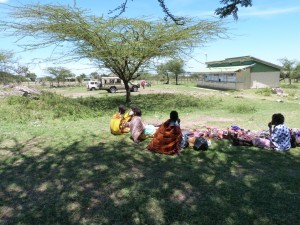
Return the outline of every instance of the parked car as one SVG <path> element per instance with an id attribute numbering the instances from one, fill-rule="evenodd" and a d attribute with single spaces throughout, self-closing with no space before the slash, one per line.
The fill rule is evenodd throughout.
<path id="1" fill-rule="evenodd" d="M 93 90 L 98 90 L 100 87 L 100 82 L 98 81 L 88 81 L 87 84 L 87 89 L 92 91 Z"/>
<path id="2" fill-rule="evenodd" d="M 114 93 L 118 91 L 119 90 L 125 90 L 125 86 L 122 80 L 118 77 L 102 77 L 97 81 L 88 81 L 87 84 L 87 89 L 92 91 L 93 90 L 105 90 L 111 93 Z M 135 92 L 137 92 L 140 86 L 139 84 L 136 84 L 129 82 L 130 91 Z"/>

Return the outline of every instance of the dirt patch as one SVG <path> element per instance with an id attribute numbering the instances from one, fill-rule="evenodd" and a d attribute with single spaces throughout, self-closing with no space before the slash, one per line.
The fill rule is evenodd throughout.
<path id="1" fill-rule="evenodd" d="M 42 93 L 38 90 L 34 88 L 29 87 L 21 85 L 14 84 L 10 84 L 8 85 L 4 85 L 0 86 L 0 96 L 4 97 L 7 96 L 22 96 L 37 95 L 41 94 Z"/>

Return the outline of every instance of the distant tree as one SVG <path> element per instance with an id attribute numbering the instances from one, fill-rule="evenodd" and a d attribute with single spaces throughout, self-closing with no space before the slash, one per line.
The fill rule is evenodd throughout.
<path id="1" fill-rule="evenodd" d="M 173 59 L 169 61 L 166 64 L 167 70 L 173 74 L 175 75 L 176 85 L 178 85 L 178 78 L 179 74 L 180 74 L 184 72 L 183 68 L 184 64 L 183 60 L 179 59 Z"/>
<path id="2" fill-rule="evenodd" d="M 92 79 L 99 80 L 100 78 L 100 74 L 99 74 L 96 72 L 92 72 L 91 74 L 90 72 L 90 76 Z"/>
<path id="3" fill-rule="evenodd" d="M 55 78 L 52 76 L 47 76 L 43 78 L 43 82 L 45 82 L 45 81 L 49 82 L 49 86 L 51 87 L 55 86 L 54 85 Z"/>
<path id="4" fill-rule="evenodd" d="M 26 77 L 28 79 L 33 82 L 35 82 L 37 77 L 38 76 L 34 73 L 31 72 L 27 74 Z"/>
<path id="5" fill-rule="evenodd" d="M 52 76 L 53 76 L 56 81 L 58 86 L 60 86 L 60 82 L 65 82 L 65 81 L 67 77 L 71 77 L 72 76 L 72 72 L 69 70 L 65 68 L 61 67 L 49 67 L 45 70 Z"/>
<path id="6" fill-rule="evenodd" d="M 184 72 L 183 68 L 184 64 L 183 60 L 179 59 L 174 59 L 170 60 L 165 63 L 161 64 L 157 66 L 157 72 L 166 76 L 167 78 L 166 84 L 169 84 L 169 74 L 173 74 L 175 76 L 176 84 L 177 86 L 178 84 L 178 78 L 179 74 L 180 74 Z"/>
<path id="7" fill-rule="evenodd" d="M 295 66 L 293 71 L 292 74 L 292 78 L 296 80 L 297 84 L 299 82 L 300 76 L 300 62 L 298 62 Z"/>
<path id="8" fill-rule="evenodd" d="M 19 82 L 22 82 L 20 81 L 25 79 L 23 78 L 27 78 L 27 77 L 30 73 L 29 68 L 26 66 L 18 66 L 15 70 L 15 71 L 19 77 L 20 78 Z"/>
<path id="9" fill-rule="evenodd" d="M 238 18 L 238 6 L 245 7 L 251 7 L 252 5 L 252 0 L 220 0 L 221 5 L 222 4 L 226 6 L 217 8 L 214 13 L 220 17 L 220 18 L 224 18 L 230 15 L 232 15 L 236 21 Z M 183 25 L 186 18 L 182 17 L 178 17 L 172 14 L 168 8 L 165 2 L 165 0 L 157 0 L 160 6 L 165 14 L 165 21 L 169 18 L 173 21 L 178 25 Z M 122 4 L 117 7 L 109 12 L 109 14 L 116 12 L 115 18 L 119 16 L 126 11 L 128 0 L 124 0 Z"/>
<path id="10" fill-rule="evenodd" d="M 78 76 L 76 78 L 78 82 L 78 83 L 82 84 L 85 78 L 87 78 L 87 75 L 84 73 L 83 73 Z"/>
<path id="11" fill-rule="evenodd" d="M 87 58 L 92 61 L 100 68 L 107 68 L 113 73 L 117 75 L 124 83 L 126 91 L 126 103 L 131 102 L 130 93 L 129 82 L 137 77 L 137 73 L 143 65 L 147 64 L 151 59 L 167 57 L 171 57 L 181 54 L 189 54 L 193 49 L 217 38 L 223 37 L 226 30 L 222 21 L 214 21 L 190 19 L 186 19 L 184 25 L 178 26 L 172 22 L 164 21 L 146 21 L 138 19 L 117 18 L 113 19 L 88 15 L 87 11 L 80 9 L 75 6 L 67 6 L 48 4 L 29 4 L 12 7 L 10 12 L 11 20 L 1 23 L 0 28 L 6 29 L 7 32 L 12 31 L 11 35 L 22 37 L 34 37 L 34 43 L 30 42 L 26 42 L 23 46 L 27 49 L 33 49 L 45 47 L 53 45 L 59 46 L 69 42 L 68 49 L 64 49 L 64 56 L 69 56 L 69 60 Z"/>
<path id="12" fill-rule="evenodd" d="M 282 63 L 282 69 L 281 73 L 286 75 L 284 76 L 286 77 L 290 80 L 289 81 L 290 86 L 292 82 L 292 76 L 293 72 L 295 69 L 296 65 L 296 61 L 294 60 L 290 60 L 286 58 L 283 58 L 278 60 Z"/>
<path id="13" fill-rule="evenodd" d="M 15 71 L 18 75 L 25 77 L 30 73 L 29 68 L 26 66 L 18 66 Z"/>
<path id="14" fill-rule="evenodd" d="M 170 81 L 169 74 L 166 64 L 164 63 L 165 64 L 161 64 L 156 67 L 157 73 L 165 76 L 166 77 L 166 81 L 165 84 L 169 84 L 169 79 Z"/>
<path id="15" fill-rule="evenodd" d="M 39 83 L 43 86 L 47 85 L 46 84 L 46 81 L 48 81 L 47 77 L 40 77 L 39 79 Z M 51 85 L 50 84 L 50 86 L 51 86 Z"/>
<path id="16" fill-rule="evenodd" d="M 15 66 L 14 66 L 17 62 L 15 55 L 13 52 L 9 51 L 0 50 L 0 83 L 2 83 L 6 84 L 10 82 L 13 82 L 16 77 L 13 75 L 15 68 Z"/>
<path id="17" fill-rule="evenodd" d="M 139 79 L 142 80 L 147 80 L 145 81 L 149 80 L 152 80 L 153 78 L 153 74 L 149 74 L 151 73 L 145 71 L 141 71 L 139 74 Z"/>

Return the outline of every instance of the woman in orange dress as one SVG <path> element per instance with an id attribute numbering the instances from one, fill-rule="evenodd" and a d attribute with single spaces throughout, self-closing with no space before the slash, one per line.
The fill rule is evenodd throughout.
<path id="1" fill-rule="evenodd" d="M 170 114 L 170 119 L 169 119 L 165 122 L 159 126 L 159 127 L 154 135 L 153 139 L 149 145 L 148 144 L 147 149 L 151 151 L 156 152 L 163 154 L 179 154 L 180 148 L 180 143 L 182 138 L 182 134 L 180 126 L 180 120 L 176 111 L 172 111 Z"/>

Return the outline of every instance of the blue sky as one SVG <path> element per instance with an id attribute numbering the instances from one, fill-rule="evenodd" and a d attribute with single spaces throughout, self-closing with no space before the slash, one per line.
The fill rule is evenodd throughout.
<path id="1" fill-rule="evenodd" d="M 300 15 L 300 0 L 253 0 L 253 6 L 249 8 L 239 8 L 239 18 L 236 22 L 232 17 L 227 18 L 228 26 L 230 29 L 230 39 L 222 40 L 218 40 L 206 44 L 206 46 L 195 50 L 189 59 L 187 59 L 185 66 L 185 71 L 199 71 L 205 67 L 205 61 L 210 61 L 221 60 L 226 58 L 250 55 L 281 66 L 279 59 L 284 58 L 300 61 L 300 31 L 299 27 Z M 211 19 L 214 15 L 214 10 L 220 6 L 219 0 L 165 0 L 166 3 L 173 14 L 180 16 L 189 16 L 198 17 L 204 19 Z M 14 38 L 5 38 L 0 33 L 0 50 L 14 50 L 21 59 L 21 62 L 29 67 L 31 71 L 37 73 L 38 77 L 44 75 L 44 69 L 49 66 L 53 66 L 52 62 L 45 63 L 38 59 L 48 58 L 51 54 L 51 49 L 38 50 L 33 52 L 22 52 Z M 123 16 L 128 17 L 141 17 L 145 16 L 159 18 L 165 17 L 157 0 L 128 0 L 128 7 Z M 108 12 L 121 4 L 124 0 L 76 0 L 77 6 L 90 10 L 92 14 L 108 16 Z M 5 14 L 5 4 L 15 5 L 20 3 L 24 4 L 42 2 L 42 3 L 73 4 L 74 0 L 55 1 L 45 0 L 41 1 L 29 0 L 0 0 L 0 14 L 1 20 Z M 63 65 L 55 64 L 54 66 L 63 66 L 68 68 L 77 74 L 97 71 L 97 68 L 85 62 L 77 63 Z M 34 64 L 32 64 L 32 59 L 36 59 Z"/>

